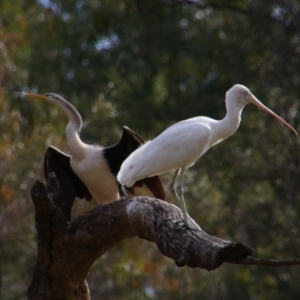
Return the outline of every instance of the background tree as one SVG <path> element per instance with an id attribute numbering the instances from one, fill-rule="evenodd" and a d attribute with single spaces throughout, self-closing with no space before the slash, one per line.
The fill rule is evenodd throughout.
<path id="1" fill-rule="evenodd" d="M 222 1 L 84 1 L 24 1 L 15 3 L 7 0 L 1 2 L 0 35 L 0 124 L 0 293 L 1 299 L 17 299 L 25 295 L 31 277 L 35 256 L 35 244 L 32 205 L 28 191 L 37 177 L 42 179 L 41 166 L 44 150 L 49 143 L 67 151 L 64 131 L 67 120 L 62 112 L 56 106 L 21 98 L 20 91 L 25 89 L 61 93 L 79 109 L 87 125 L 82 132 L 82 137 L 86 142 L 108 145 L 118 140 L 122 124 L 134 129 L 144 138 L 152 138 L 174 122 L 197 115 L 205 115 L 218 119 L 225 115 L 224 94 L 233 84 L 240 83 L 249 87 L 257 97 L 299 130 L 299 91 L 300 8 L 297 1 L 231 1 L 229 6 Z M 246 107 L 240 128 L 232 138 L 210 150 L 187 174 L 186 195 L 188 209 L 192 215 L 208 233 L 227 239 L 241 241 L 257 249 L 259 256 L 274 257 L 299 256 L 299 142 L 272 119 L 254 108 Z M 92 298 L 155 299 L 193 299 L 201 297 L 207 299 L 257 298 L 270 299 L 298 299 L 300 291 L 298 287 L 299 277 L 298 267 L 275 269 L 259 267 L 227 266 L 210 273 L 185 268 L 179 269 L 167 258 L 161 256 L 154 245 L 131 239 L 119 244 L 94 265 L 88 280 Z M 170 175 L 164 175 L 167 184 Z"/>

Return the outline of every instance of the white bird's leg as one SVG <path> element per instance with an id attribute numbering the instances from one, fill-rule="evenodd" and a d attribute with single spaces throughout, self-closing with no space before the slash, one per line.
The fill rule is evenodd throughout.
<path id="1" fill-rule="evenodd" d="M 175 171 L 170 184 L 169 187 L 170 192 L 175 199 L 180 202 L 179 195 L 178 197 L 177 191 L 175 185 L 176 180 L 180 169 L 179 169 L 175 170 Z"/>
<path id="2" fill-rule="evenodd" d="M 184 222 L 186 227 L 190 229 L 194 229 L 190 224 L 188 215 L 184 198 L 183 193 L 183 182 L 184 178 L 185 168 L 183 168 L 175 170 L 172 180 L 169 186 L 169 189 L 173 197 L 174 198 L 179 202 L 184 218 Z M 176 181 L 179 173 L 180 170 L 180 196 L 178 196 L 176 185 Z"/>
<path id="3" fill-rule="evenodd" d="M 121 185 L 121 189 L 125 198 L 128 199 L 129 198 L 128 194 L 126 190 L 126 187 L 123 185 Z"/>
<path id="4" fill-rule="evenodd" d="M 184 194 L 183 185 L 185 171 L 186 169 L 181 167 L 179 177 L 180 182 L 179 193 L 179 197 L 181 209 L 184 217 L 184 222 L 187 228 L 192 229 L 189 219 L 184 198 Z"/>

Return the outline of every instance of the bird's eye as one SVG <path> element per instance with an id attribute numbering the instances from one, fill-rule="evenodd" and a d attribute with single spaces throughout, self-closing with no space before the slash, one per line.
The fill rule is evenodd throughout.
<path id="1" fill-rule="evenodd" d="M 249 91 L 245 91 L 244 94 L 244 100 L 248 102 L 248 98 L 250 93 Z"/>

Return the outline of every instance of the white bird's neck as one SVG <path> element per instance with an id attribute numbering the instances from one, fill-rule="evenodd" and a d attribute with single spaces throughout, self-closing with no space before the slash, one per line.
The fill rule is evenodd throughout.
<path id="1" fill-rule="evenodd" d="M 76 160 L 80 160 L 84 158 L 86 154 L 86 147 L 87 145 L 81 141 L 79 134 L 80 133 L 81 125 L 78 129 L 78 126 L 74 123 L 70 123 L 67 125 L 66 130 L 66 134 L 69 150 L 73 159 Z"/>
<path id="2" fill-rule="evenodd" d="M 242 103 L 226 102 L 227 113 L 226 116 L 215 124 L 215 129 L 213 133 L 211 146 L 212 146 L 218 143 L 227 138 L 235 133 L 239 126 L 241 119 L 241 114 L 245 104 Z"/>

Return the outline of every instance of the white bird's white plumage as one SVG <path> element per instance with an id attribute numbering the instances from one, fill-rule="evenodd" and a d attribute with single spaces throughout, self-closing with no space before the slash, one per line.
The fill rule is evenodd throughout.
<path id="1" fill-rule="evenodd" d="M 203 123 L 199 120 L 191 122 L 192 119 L 190 119 L 171 126 L 155 139 L 143 145 L 134 152 L 124 161 L 118 174 L 118 179 L 120 183 L 129 187 L 133 185 L 136 180 L 134 179 L 148 177 L 160 174 L 174 169 L 178 169 L 182 167 L 189 167 L 195 163 L 195 161 L 209 149 L 208 144 L 211 137 L 211 127 Z M 188 142 L 190 151 L 186 151 L 183 143 Z M 166 136 L 173 136 L 176 138 L 170 139 L 166 138 Z"/>
<path id="2" fill-rule="evenodd" d="M 229 114 L 222 120 L 218 121 L 207 117 L 194 117 L 177 123 L 168 128 L 153 140 L 143 145 L 131 154 L 123 163 L 117 177 L 119 182 L 126 186 L 130 186 L 134 183 L 136 179 L 159 174 L 183 167 L 187 168 L 193 165 L 197 159 L 201 156 L 211 147 L 234 133 L 237 129 L 239 125 L 241 112 L 247 102 L 243 100 L 237 101 L 234 106 L 230 103 L 226 103 Z"/>
<path id="3" fill-rule="evenodd" d="M 135 181 L 145 177 L 153 176 L 173 170 L 177 170 L 170 186 L 170 189 L 174 197 L 181 201 L 186 225 L 190 227 L 187 219 L 187 215 L 184 211 L 185 207 L 183 196 L 182 187 L 183 178 L 185 169 L 191 166 L 211 147 L 232 135 L 237 130 L 240 123 L 242 111 L 245 105 L 251 103 L 264 110 L 279 120 L 291 129 L 297 135 L 296 131 L 286 122 L 266 107 L 252 95 L 248 88 L 242 85 L 236 84 L 226 94 L 226 103 L 227 113 L 224 119 L 220 120 L 216 120 L 206 117 L 196 117 L 179 122 L 168 128 L 153 140 L 143 145 L 132 153 L 123 163 L 117 177 L 118 180 L 121 184 L 129 187 L 133 185 Z M 181 168 L 182 172 L 181 185 L 181 196 L 180 199 L 174 186 L 178 172 Z"/>

